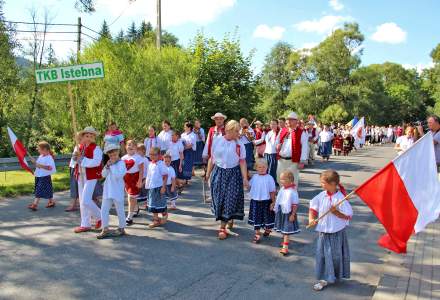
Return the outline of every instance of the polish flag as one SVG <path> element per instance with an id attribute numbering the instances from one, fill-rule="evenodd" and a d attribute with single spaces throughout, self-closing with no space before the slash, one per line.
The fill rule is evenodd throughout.
<path id="1" fill-rule="evenodd" d="M 33 172 L 30 168 L 26 160 L 27 151 L 25 147 L 23 145 L 17 138 L 13 131 L 8 127 L 7 128 L 7 129 L 12 146 L 15 153 L 22 168 L 33 174 Z"/>
<path id="2" fill-rule="evenodd" d="M 430 223 L 438 218 L 440 211 L 440 182 L 438 178 L 433 142 L 433 137 L 431 133 L 427 133 L 405 152 L 393 160 L 377 173 L 354 191 L 370 208 L 383 225 L 387 233 L 378 240 L 379 245 L 397 253 L 406 253 L 407 243 L 413 233 L 417 233 L 421 231 Z"/>

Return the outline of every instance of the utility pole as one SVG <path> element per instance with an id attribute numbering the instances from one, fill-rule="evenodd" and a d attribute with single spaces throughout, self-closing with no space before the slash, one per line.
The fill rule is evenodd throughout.
<path id="1" fill-rule="evenodd" d="M 68 81 L 67 84 L 68 95 L 70 103 L 70 109 L 72 120 L 72 127 L 74 134 L 74 140 L 75 140 L 77 132 L 78 132 L 78 126 L 76 117 L 75 104 L 72 88 L 72 85 L 70 81 Z M 81 32 L 82 28 L 81 17 L 78 17 L 77 34 L 77 54 L 76 58 L 77 64 L 78 64 L 80 60 L 81 42 Z M 78 93 L 79 91 L 78 90 L 76 95 L 78 98 Z"/>
<path id="2" fill-rule="evenodd" d="M 81 48 L 81 32 L 82 28 L 81 17 L 78 17 L 77 40 L 77 63 L 79 63 L 79 60 Z"/>
<path id="3" fill-rule="evenodd" d="M 156 45 L 159 50 L 161 47 L 161 0 L 157 0 L 157 20 L 156 37 Z"/>

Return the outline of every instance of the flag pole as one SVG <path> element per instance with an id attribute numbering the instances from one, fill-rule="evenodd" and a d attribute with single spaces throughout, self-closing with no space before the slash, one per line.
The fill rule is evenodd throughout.
<path id="1" fill-rule="evenodd" d="M 340 206 L 342 203 L 350 198 L 355 194 L 355 190 L 354 190 L 348 194 L 341 200 L 334 205 L 336 207 Z M 329 210 L 323 214 L 318 218 L 315 220 L 315 224 L 313 225 L 307 225 L 306 228 L 308 229 L 314 226 L 322 219 L 332 211 L 330 210 Z"/>

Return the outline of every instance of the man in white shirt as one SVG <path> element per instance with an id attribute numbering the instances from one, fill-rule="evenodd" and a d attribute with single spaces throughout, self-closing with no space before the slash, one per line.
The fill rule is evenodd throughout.
<path id="1" fill-rule="evenodd" d="M 299 126 L 297 113 L 293 112 L 288 115 L 287 124 L 288 130 L 281 132 L 277 138 L 277 150 L 279 153 L 279 159 L 277 169 L 277 174 L 278 180 L 282 172 L 289 169 L 294 175 L 295 186 L 298 186 L 299 180 L 299 170 L 304 168 L 304 164 L 307 160 L 308 156 L 308 136 L 307 132 L 302 130 Z"/>
<path id="2" fill-rule="evenodd" d="M 428 126 L 433 136 L 434 142 L 434 149 L 436 160 L 439 177 L 440 180 L 440 118 L 435 115 L 431 115 L 427 120 Z"/>

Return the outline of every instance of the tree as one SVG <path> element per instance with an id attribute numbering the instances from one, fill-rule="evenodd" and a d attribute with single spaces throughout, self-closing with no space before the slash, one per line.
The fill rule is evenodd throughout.
<path id="1" fill-rule="evenodd" d="M 191 47 L 191 52 L 194 57 L 197 69 L 196 78 L 193 90 L 193 107 L 194 113 L 190 116 L 200 118 L 205 126 L 211 125 L 210 116 L 219 111 L 226 114 L 229 119 L 238 119 L 242 117 L 252 117 L 253 113 L 253 108 L 258 105 L 258 100 L 255 87 L 255 79 L 251 67 L 251 57 L 244 57 L 240 48 L 239 40 L 226 37 L 220 42 L 213 39 L 209 39 L 199 34 Z"/>
<path id="2" fill-rule="evenodd" d="M 272 49 L 270 53 L 266 57 L 260 82 L 262 86 L 260 97 L 263 99 L 263 106 L 267 108 L 266 113 L 271 118 L 276 118 L 283 114 L 286 110 L 285 100 L 290 91 L 293 81 L 292 74 L 287 68 L 291 54 L 293 50 L 291 45 L 283 42 L 278 42 Z"/>
<path id="3" fill-rule="evenodd" d="M 52 65 L 57 64 L 57 60 L 54 49 L 53 50 L 52 44 L 49 44 L 49 47 L 47 51 L 47 63 L 48 65 Z"/>
<path id="4" fill-rule="evenodd" d="M 121 29 L 117 36 L 116 35 L 115 42 L 120 43 L 124 41 L 125 41 L 124 36 L 124 31 Z"/>
<path id="5" fill-rule="evenodd" d="M 104 20 L 99 33 L 100 35 L 99 39 L 107 39 L 111 40 L 112 38 L 110 30 L 108 25 L 106 21 L 107 20 Z"/>
<path id="6" fill-rule="evenodd" d="M 8 143 L 6 141 L 8 140 L 5 134 L 7 125 L 9 120 L 8 116 L 14 103 L 14 95 L 19 84 L 18 71 L 13 52 L 17 45 L 17 44 L 14 38 L 14 32 L 12 27 L 8 26 L 4 23 L 3 10 L 4 1 L 0 0 L 0 76 L 0 141 L 4 141 L 0 145 L 0 156 L 6 156 L 6 154 L 10 152 Z"/>
<path id="7" fill-rule="evenodd" d="M 152 32 L 153 30 L 151 23 L 149 22 L 142 21 L 142 22 L 138 31 L 137 38 L 138 39 L 140 40 L 144 38 L 147 34 L 148 33 Z"/>
<path id="8" fill-rule="evenodd" d="M 132 23 L 128 29 L 127 31 L 126 38 L 127 41 L 132 43 L 136 41 L 138 37 L 138 33 L 137 31 L 135 22 L 132 22 Z"/>
<path id="9" fill-rule="evenodd" d="M 319 117 L 320 121 L 325 124 L 336 123 L 344 122 L 347 121 L 347 117 L 350 115 L 347 112 L 341 105 L 337 104 L 333 104 L 329 106 L 319 115 Z"/>

